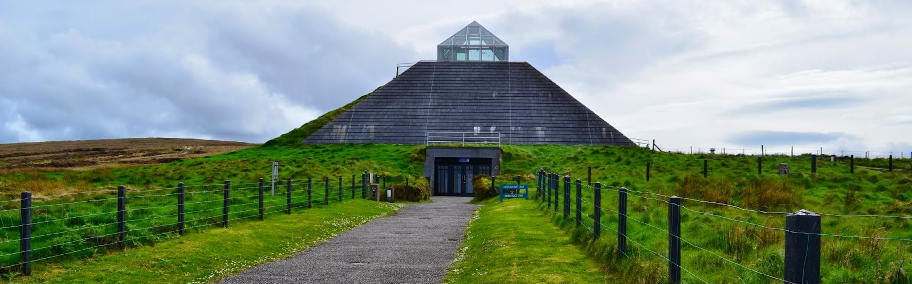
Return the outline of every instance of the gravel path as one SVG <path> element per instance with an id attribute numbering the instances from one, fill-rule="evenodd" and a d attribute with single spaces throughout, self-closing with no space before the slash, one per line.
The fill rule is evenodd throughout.
<path id="1" fill-rule="evenodd" d="M 434 203 L 410 204 L 395 214 L 385 218 L 375 220 L 344 233 L 326 242 L 299 253 L 288 259 L 261 265 L 236 275 L 225 278 L 219 283 L 439 283 L 454 259 L 463 240 L 465 228 L 476 207 L 467 197 L 432 197 Z"/>

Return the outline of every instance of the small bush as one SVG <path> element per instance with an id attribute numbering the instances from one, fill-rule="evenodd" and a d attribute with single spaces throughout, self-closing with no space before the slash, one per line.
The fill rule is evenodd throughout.
<path id="1" fill-rule="evenodd" d="M 682 196 L 690 198 L 701 199 L 710 201 L 728 203 L 733 191 L 733 186 L 731 183 L 724 179 L 714 177 L 704 178 L 699 174 L 692 173 L 683 177 L 680 181 L 680 186 L 678 191 Z"/>
<path id="2" fill-rule="evenodd" d="M 472 182 L 474 194 L 474 198 L 473 201 L 481 201 L 499 195 L 499 192 L 491 186 L 491 177 L 487 175 L 478 175 L 473 177 Z"/>
<path id="3" fill-rule="evenodd" d="M 754 208 L 762 210 L 789 210 L 801 204 L 801 195 L 797 193 L 797 189 L 788 179 L 776 180 L 770 177 L 753 177 L 747 181 L 742 199 L 743 205 L 749 208 Z"/>
<path id="4" fill-rule="evenodd" d="M 421 201 L 428 200 L 430 193 L 429 189 L 426 184 L 422 184 L 411 184 L 407 187 L 403 184 L 396 184 L 392 186 L 395 196 L 395 200 L 408 201 Z"/>

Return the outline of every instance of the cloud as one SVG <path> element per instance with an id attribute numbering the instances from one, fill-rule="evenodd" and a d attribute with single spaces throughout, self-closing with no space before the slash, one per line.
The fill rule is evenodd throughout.
<path id="1" fill-rule="evenodd" d="M 258 141 L 268 139 L 376 88 L 391 79 L 394 63 L 436 58 L 435 45 L 472 20 L 477 20 L 511 45 L 511 59 L 527 61 L 628 136 L 655 139 L 664 148 L 743 146 L 730 143 L 748 142 L 828 144 L 814 147 L 885 151 L 912 140 L 908 127 L 912 110 L 912 60 L 907 56 L 912 44 L 912 2 L 800 1 L 707 2 L 703 1 L 508 1 L 410 2 L 362 1 L 278 2 L 213 2 L 149 3 L 121 2 L 42 5 L 31 2 L 4 2 L 0 7 L 0 101 L 5 99 L 0 124 L 0 141 L 170 135 Z"/>
<path id="2" fill-rule="evenodd" d="M 748 131 L 735 134 L 729 138 L 729 142 L 739 145 L 769 145 L 774 146 L 791 145 L 814 144 L 824 144 L 834 142 L 840 139 L 853 138 L 845 133 L 826 133 L 804 132 L 767 131 Z"/>
<path id="3" fill-rule="evenodd" d="M 266 5 L 251 8 L 235 2 L 191 4 L 160 3 L 151 6 L 150 13 L 158 26 L 125 18 L 109 17 L 101 22 L 118 28 L 101 28 L 88 11 L 93 8 L 79 5 L 55 7 L 63 16 L 57 21 L 37 20 L 24 16 L 36 13 L 40 7 L 22 5 L 0 13 L 0 51 L 0 99 L 7 106 L 0 122 L 0 142 L 159 136 L 193 137 L 262 142 L 300 125 L 322 113 L 340 106 L 388 81 L 394 63 L 413 52 L 383 35 L 345 26 L 319 10 L 300 6 Z M 148 7 L 112 4 L 124 9 L 124 15 L 143 17 L 141 10 Z M 168 16 L 157 14 L 162 10 L 174 10 Z M 380 44 L 382 49 L 366 47 Z"/>
<path id="4" fill-rule="evenodd" d="M 783 111 L 800 110 L 814 110 L 827 109 L 851 106 L 854 104 L 864 104 L 869 102 L 870 98 L 866 99 L 845 93 L 833 93 L 822 91 L 824 92 L 801 92 L 788 94 L 768 99 L 764 99 L 759 102 L 750 104 L 742 105 L 729 113 L 735 115 L 746 113 L 770 113 Z"/>

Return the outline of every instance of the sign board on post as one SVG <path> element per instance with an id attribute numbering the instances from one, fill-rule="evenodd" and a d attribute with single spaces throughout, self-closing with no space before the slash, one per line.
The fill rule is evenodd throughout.
<path id="1" fill-rule="evenodd" d="M 503 184 L 505 185 L 500 185 L 499 189 L 500 197 L 500 202 L 502 202 L 504 198 L 525 198 L 527 201 L 529 198 L 529 186 L 525 184 Z"/>
<path id="2" fill-rule="evenodd" d="M 272 185 L 271 187 L 272 191 L 272 195 L 275 195 L 275 182 L 278 176 L 278 162 L 273 162 L 272 173 Z"/>

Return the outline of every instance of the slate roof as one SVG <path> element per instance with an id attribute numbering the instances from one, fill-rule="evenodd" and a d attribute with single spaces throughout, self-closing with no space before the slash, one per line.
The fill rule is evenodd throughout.
<path id="1" fill-rule="evenodd" d="M 451 131 L 456 132 L 473 132 L 480 128 L 482 133 L 500 132 L 504 144 L 635 145 L 633 142 L 529 64 L 525 62 L 448 62 L 420 61 L 307 138 L 304 143 L 319 144 L 346 143 L 425 144 L 427 132 Z"/>

